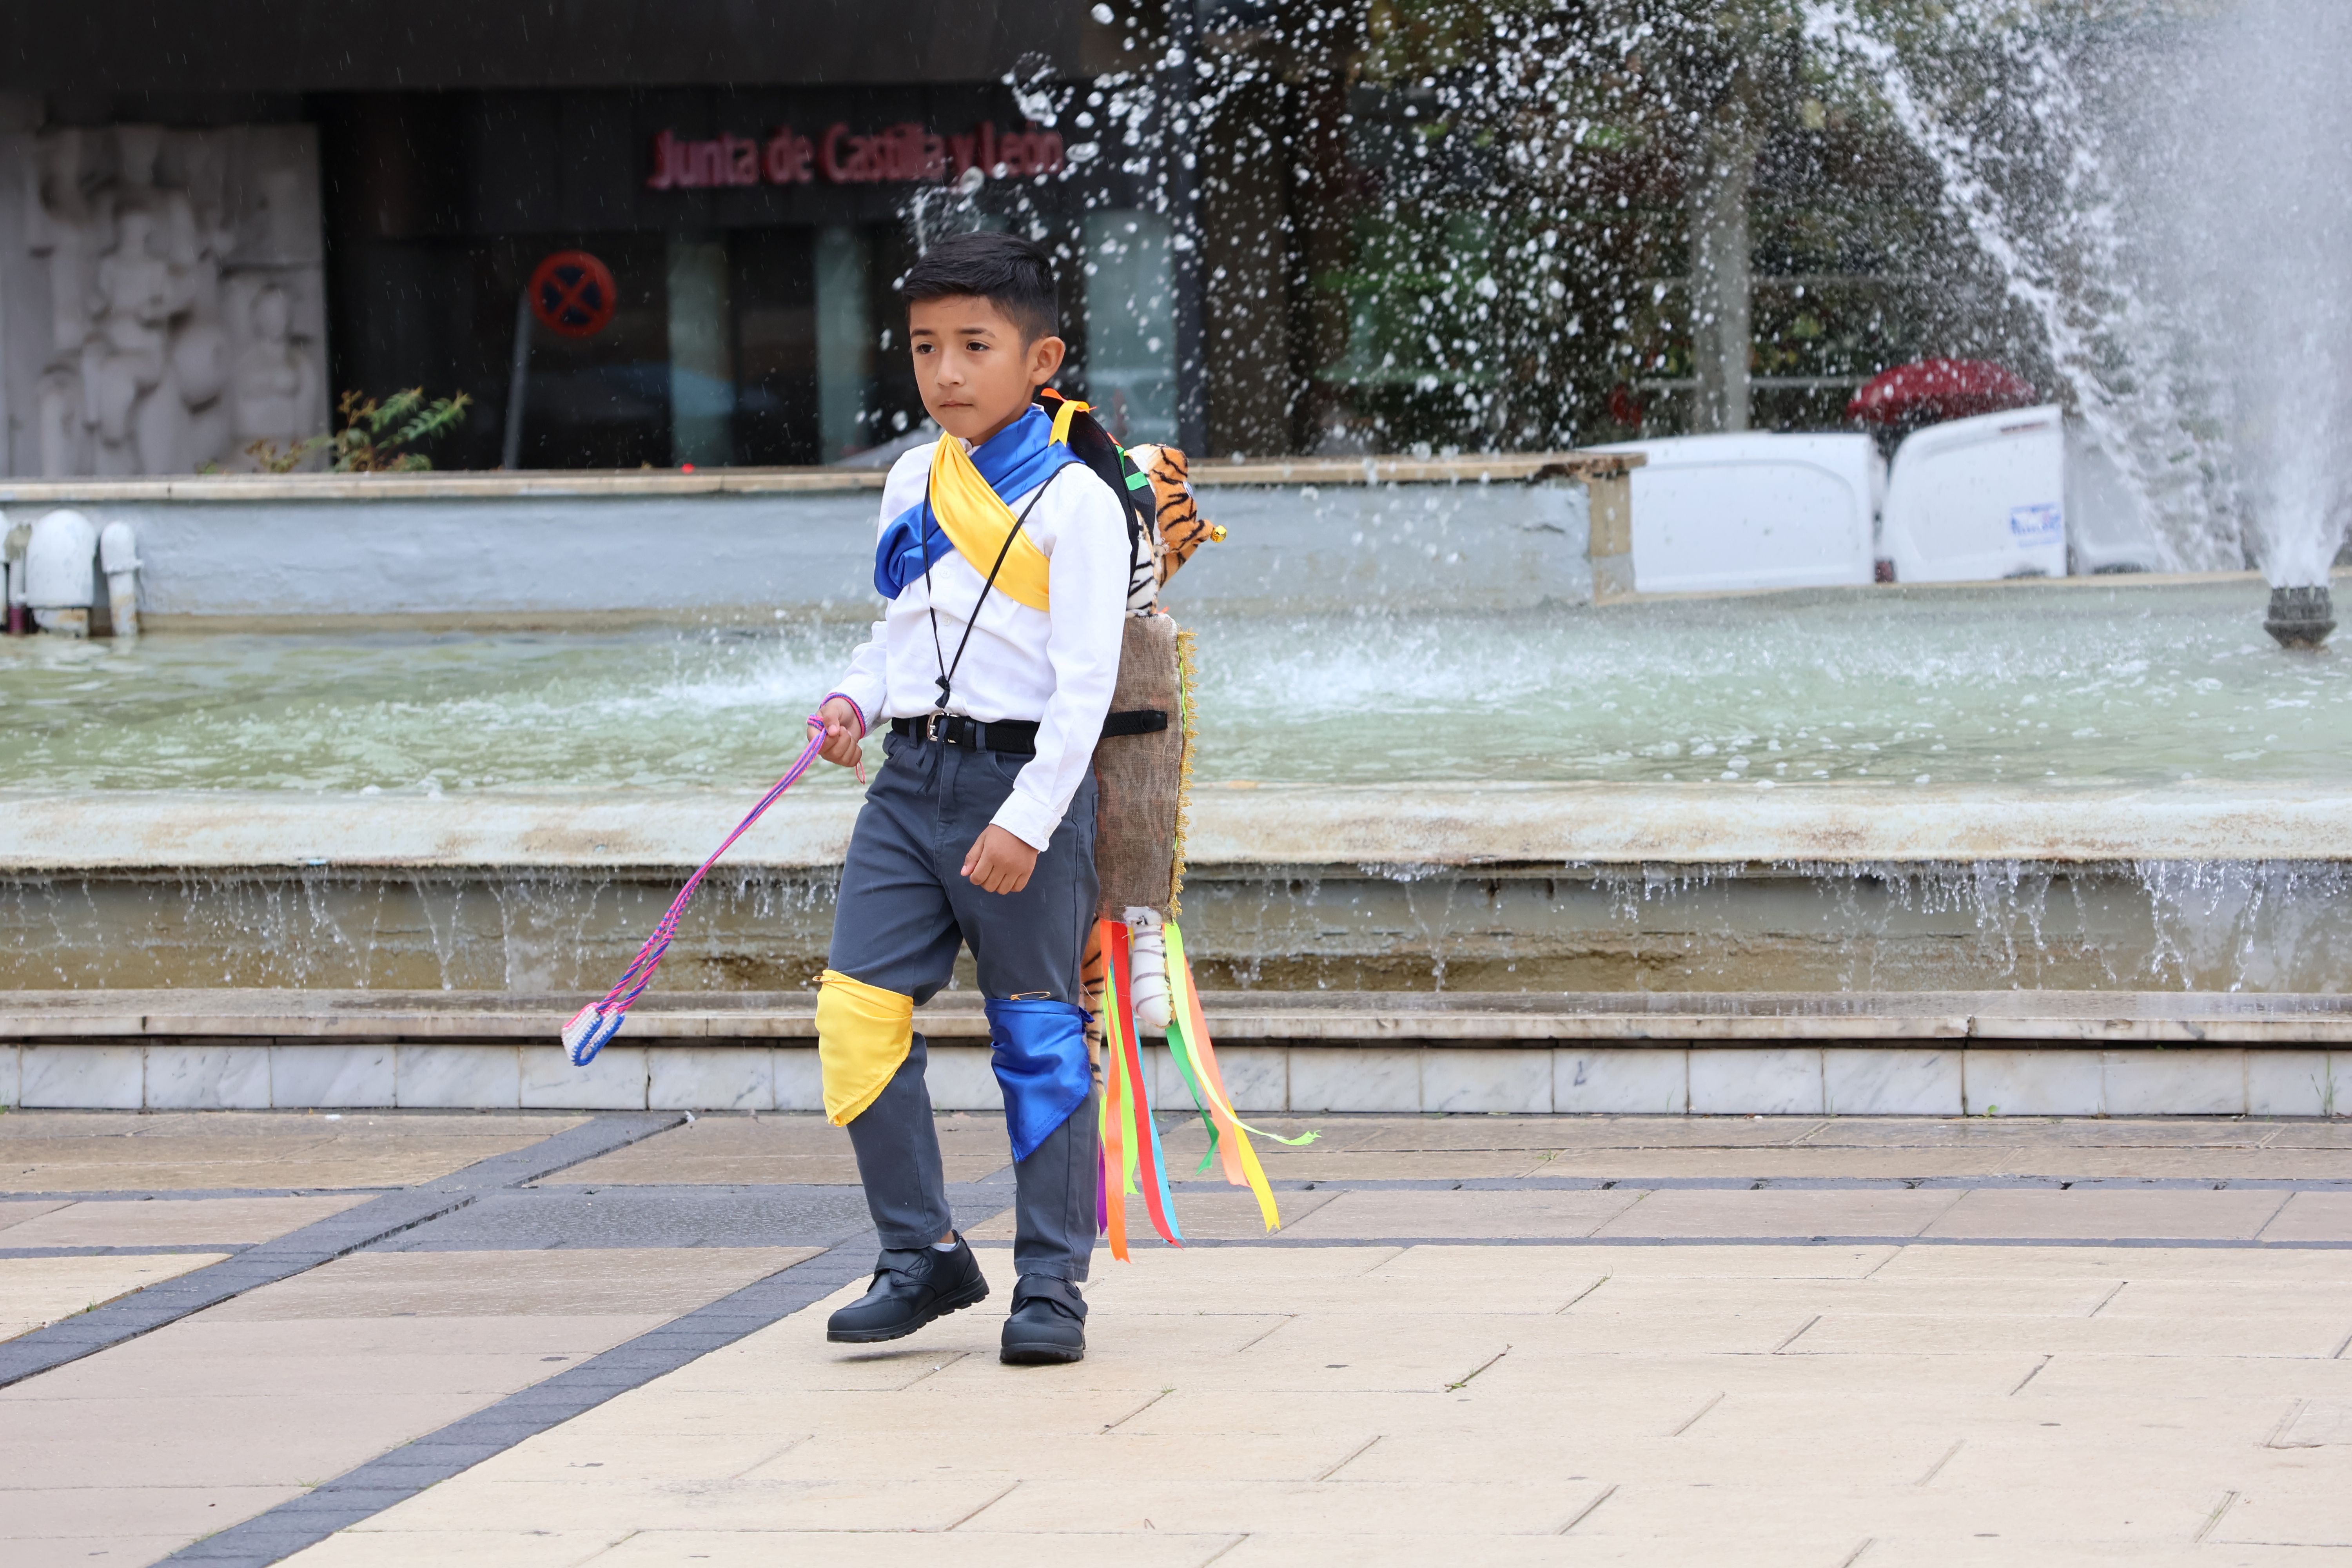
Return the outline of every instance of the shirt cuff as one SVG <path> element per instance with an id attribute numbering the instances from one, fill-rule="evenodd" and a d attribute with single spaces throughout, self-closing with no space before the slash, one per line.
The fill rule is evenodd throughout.
<path id="1" fill-rule="evenodd" d="M 992 825 L 1003 828 L 1042 853 L 1048 848 L 1058 821 L 1046 819 L 1044 808 L 1036 802 L 1016 792 L 1005 800 L 992 818 Z"/>

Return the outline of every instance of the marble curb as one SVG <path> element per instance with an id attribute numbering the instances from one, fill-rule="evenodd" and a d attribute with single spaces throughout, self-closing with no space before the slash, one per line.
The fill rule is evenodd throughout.
<path id="1" fill-rule="evenodd" d="M 1796 876 L 1881 864 L 2054 864 L 2352 860 L 2352 785 L 2190 782 L 2140 788 L 1958 786 L 1844 783 L 1785 786 L 1738 781 L 1671 784 L 1436 783 L 1391 786 L 1204 785 L 1195 791 L 1187 838 L 1195 879 L 1274 875 L 1358 875 L 1400 880 L 1467 871 L 1566 876 L 1622 867 L 1755 868 Z M 0 794 L 0 872 L 26 875 L 81 871 L 241 872 L 293 868 L 670 873 L 696 865 L 735 823 L 756 786 L 739 791 L 481 792 L 437 796 L 182 791 Z M 818 787 L 782 800 L 728 858 L 735 868 L 826 871 L 838 868 L 861 797 L 851 787 Z"/>
<path id="2" fill-rule="evenodd" d="M 447 471 L 358 476 L 330 474 L 184 476 L 169 478 L 18 479 L 0 483 L 0 504 L 25 506 L 126 502 L 238 503 L 564 498 L 584 500 L 871 491 L 882 489 L 888 472 L 883 468 L 722 468 L 696 472 L 650 470 Z M 1641 454 L 1555 452 L 1532 454 L 1273 459 L 1244 462 L 1197 461 L 1189 471 L 1196 485 L 1349 485 L 1404 483 L 1486 483 L 1619 472 L 1645 464 Z"/>
<path id="3" fill-rule="evenodd" d="M 1406 1042 L 1384 1045 L 1227 1044 L 1219 1057 L 1235 1106 L 1246 1112 L 1792 1115 L 2331 1116 L 2352 1105 L 2352 1051 L 2205 1046 L 2109 1050 L 2078 1046 L 1707 1045 L 1440 1047 Z M 0 1107 L 132 1110 L 337 1110 L 347 1109 L 812 1111 L 822 1110 L 820 1072 L 814 1046 L 612 1044 L 587 1069 L 572 1069 L 553 1044 L 288 1043 L 254 1040 L 0 1045 Z M 929 1092 L 940 1109 L 989 1110 L 1002 1103 L 985 1045 L 938 1043 L 929 1052 Z M 1161 1108 L 1191 1103 L 1167 1051 L 1149 1048 L 1147 1068 Z"/>
<path id="4" fill-rule="evenodd" d="M 2352 997 L 2233 993 L 2004 991 L 1852 993 L 1596 993 L 1209 992 L 1202 999 L 1214 1038 L 1302 1046 L 1405 1040 L 1433 1048 L 1584 1042 L 1711 1044 L 1953 1042 L 2255 1047 L 2352 1046 Z M 0 992 L 0 1041 L 203 1040 L 382 1042 L 545 1042 L 590 996 L 468 992 L 391 992 L 226 988 L 209 990 Z M 814 1038 L 814 992 L 714 993 L 649 995 L 630 1015 L 623 1037 L 632 1043 L 741 1043 Z M 985 1039 L 989 1032 L 977 994 L 948 991 L 918 1012 L 919 1026 L 933 1039 Z"/>

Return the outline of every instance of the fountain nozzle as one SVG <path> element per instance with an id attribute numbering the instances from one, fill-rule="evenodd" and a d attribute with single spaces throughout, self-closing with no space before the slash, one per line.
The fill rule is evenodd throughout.
<path id="1" fill-rule="evenodd" d="M 2263 628 L 2284 648 L 2315 648 L 2324 644 L 2335 627 L 2330 587 L 2325 585 L 2273 588 Z"/>

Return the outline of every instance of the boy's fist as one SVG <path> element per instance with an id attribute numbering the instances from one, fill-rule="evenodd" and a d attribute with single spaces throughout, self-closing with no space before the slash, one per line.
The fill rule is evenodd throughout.
<path id="1" fill-rule="evenodd" d="M 992 823 L 978 837 L 968 852 L 961 873 L 984 891 L 1003 894 L 1020 892 L 1030 881 L 1040 851 L 1003 828 Z"/>
<path id="2" fill-rule="evenodd" d="M 862 761 L 863 723 L 855 706 L 845 699 L 832 698 L 820 706 L 819 715 L 825 722 L 824 741 L 819 754 L 825 760 L 837 765 L 855 768 L 859 783 L 865 782 Z"/>

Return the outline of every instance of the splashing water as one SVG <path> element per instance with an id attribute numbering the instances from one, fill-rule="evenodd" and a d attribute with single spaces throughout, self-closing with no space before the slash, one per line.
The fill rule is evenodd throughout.
<path id="1" fill-rule="evenodd" d="M 2347 500 L 2352 284 L 2344 264 L 2352 202 L 2333 158 L 2352 135 L 2352 10 L 2333 0 L 2245 0 L 2215 7 L 2071 5 L 2025 15 L 2002 0 L 1966 0 L 1910 36 L 1866 25 L 1854 0 L 1809 0 L 1808 38 L 1874 75 L 1896 121 L 1941 174 L 1944 198 L 2041 328 L 2077 415 L 2123 475 L 2175 565 L 2231 568 L 2250 553 L 2275 586 L 2323 585 L 2343 535 Z"/>
<path id="2" fill-rule="evenodd" d="M 1072 178 L 1128 181 L 1125 195 L 1221 255 L 1203 285 L 1218 329 L 1188 374 L 1246 379 L 1265 368 L 1217 344 L 1267 331 L 1266 292 L 1301 286 L 1316 306 L 1286 403 L 1249 432 L 1323 451 L 1532 448 L 1680 430 L 1672 399 L 1715 360 L 1696 194 L 1727 158 L 1752 209 L 1757 422 L 1790 427 L 1837 424 L 1838 387 L 1916 356 L 1994 357 L 2057 393 L 2144 517 L 2167 566 L 2200 571 L 2260 563 L 2281 587 L 2321 582 L 2346 522 L 2352 274 L 2336 263 L 2352 233 L 2352 200 L 2329 154 L 2352 143 L 2352 6 L 2336 0 L 1622 0 L 1569 11 L 1489 0 L 1215 0 L 1189 45 L 1142 42 L 1139 63 L 1043 107 L 1072 127 Z M 1200 199 L 1222 216 L 1195 234 L 1180 188 L 1196 161 Z M 1243 264 L 1255 253 L 1286 259 L 1297 285 Z"/>

